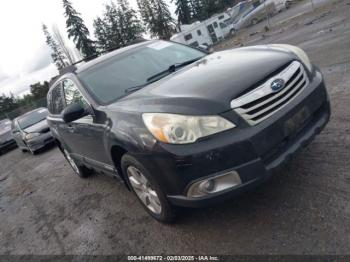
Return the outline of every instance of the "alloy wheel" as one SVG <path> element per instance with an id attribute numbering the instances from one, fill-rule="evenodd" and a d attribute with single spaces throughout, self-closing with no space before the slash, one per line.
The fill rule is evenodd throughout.
<path id="1" fill-rule="evenodd" d="M 130 183 L 134 190 L 136 194 L 141 201 L 149 210 L 155 214 L 159 215 L 161 213 L 162 209 L 162 208 L 158 195 L 148 180 L 139 169 L 133 166 L 129 166 L 127 169 L 127 173 Z"/>

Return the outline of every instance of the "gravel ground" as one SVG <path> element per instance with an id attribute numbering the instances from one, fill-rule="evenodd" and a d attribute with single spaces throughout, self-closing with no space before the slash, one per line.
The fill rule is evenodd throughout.
<path id="1" fill-rule="evenodd" d="M 287 43 L 299 45 L 307 51 L 312 59 L 324 72 L 331 99 L 333 111 L 331 121 L 322 133 L 305 149 L 300 152 L 282 171 L 256 190 L 241 195 L 218 206 L 200 209 L 185 209 L 175 225 L 162 225 L 150 218 L 143 210 L 134 196 L 116 179 L 98 174 L 84 180 L 75 176 L 57 148 L 50 148 L 36 156 L 21 153 L 17 148 L 0 157 L 0 254 L 162 254 L 333 254 L 349 254 L 350 246 L 350 160 L 350 110 L 350 1 L 339 1 L 320 7 L 312 14 L 294 14 L 299 5 L 279 15 L 286 17 L 296 16 L 291 20 L 276 24 L 269 32 L 261 33 L 265 23 L 261 23 L 216 47 L 218 49 L 230 48 L 242 44 L 247 45 L 273 43 Z M 281 20 L 276 16 L 273 21 Z"/>

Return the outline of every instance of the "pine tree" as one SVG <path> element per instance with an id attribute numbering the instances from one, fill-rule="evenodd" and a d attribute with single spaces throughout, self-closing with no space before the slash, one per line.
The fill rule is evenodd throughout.
<path id="1" fill-rule="evenodd" d="M 43 23 L 42 28 L 43 32 L 46 38 L 46 42 L 49 47 L 50 47 L 52 52 L 51 55 L 52 58 L 58 70 L 62 69 L 63 68 L 68 65 L 67 60 L 67 59 L 62 51 L 60 47 L 51 34 L 48 30 L 47 26 L 44 24 Z"/>
<path id="2" fill-rule="evenodd" d="M 178 22 L 184 24 L 190 24 L 190 23 L 192 20 L 192 14 L 193 14 L 189 0 L 173 0 L 171 1 L 175 2 L 176 8 L 175 13 L 177 14 L 178 18 Z"/>
<path id="3" fill-rule="evenodd" d="M 123 40 L 123 45 L 138 38 L 141 38 L 144 30 L 142 26 L 141 21 L 137 18 L 137 14 L 135 10 L 131 8 L 130 7 L 127 1 L 128 0 L 119 0 L 117 1 L 119 8 L 118 6 L 117 14 L 119 19 L 120 31 L 121 36 L 124 41 Z"/>
<path id="4" fill-rule="evenodd" d="M 137 1 L 142 19 L 147 28 L 150 32 L 152 37 L 158 37 L 161 39 L 169 39 L 174 31 L 174 21 L 170 13 L 168 6 L 164 0 L 137 0 Z"/>
<path id="5" fill-rule="evenodd" d="M 118 48 L 124 46 L 131 41 L 142 37 L 143 30 L 141 22 L 138 19 L 135 10 L 131 8 L 126 0 L 117 0 L 118 7 L 113 3 L 106 5 L 106 9 L 102 16 L 94 20 L 94 34 L 97 39 L 97 43 L 100 51 Z"/>
<path id="6" fill-rule="evenodd" d="M 63 0 L 64 14 L 66 18 L 66 26 L 68 34 L 69 39 L 73 38 L 73 42 L 75 43 L 77 49 L 81 52 L 84 57 L 88 57 L 96 54 L 96 49 L 93 41 L 89 37 L 90 34 L 88 29 L 85 25 L 83 20 L 80 16 L 81 14 L 76 11 L 68 0 Z"/>

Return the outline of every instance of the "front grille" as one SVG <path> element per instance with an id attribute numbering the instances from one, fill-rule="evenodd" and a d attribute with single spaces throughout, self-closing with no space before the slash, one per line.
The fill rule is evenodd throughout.
<path id="1" fill-rule="evenodd" d="M 243 118 L 251 125 L 255 125 L 266 119 L 288 104 L 291 101 L 309 84 L 309 79 L 301 63 L 297 61 L 293 61 L 287 68 L 268 80 L 263 84 L 250 92 L 238 98 L 231 101 L 231 107 Z M 285 84 L 284 88 L 276 92 L 272 90 L 271 83 L 277 79 L 283 79 Z"/>

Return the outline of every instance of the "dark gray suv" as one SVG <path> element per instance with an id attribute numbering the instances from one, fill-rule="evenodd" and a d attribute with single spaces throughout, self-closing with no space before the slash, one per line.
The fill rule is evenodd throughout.
<path id="1" fill-rule="evenodd" d="M 288 45 L 274 45 L 247 47 L 210 54 L 181 44 L 156 40 L 141 43 L 117 50 L 78 66 L 71 66 L 52 86 L 48 94 L 49 124 L 59 147 L 77 174 L 84 178 L 93 170 L 120 176 L 128 188 L 134 192 L 146 210 L 159 221 L 168 222 L 174 218 L 174 206 L 198 207 L 223 200 L 264 181 L 300 148 L 307 145 L 325 126 L 330 117 L 330 103 L 321 73 L 300 48 Z"/>

